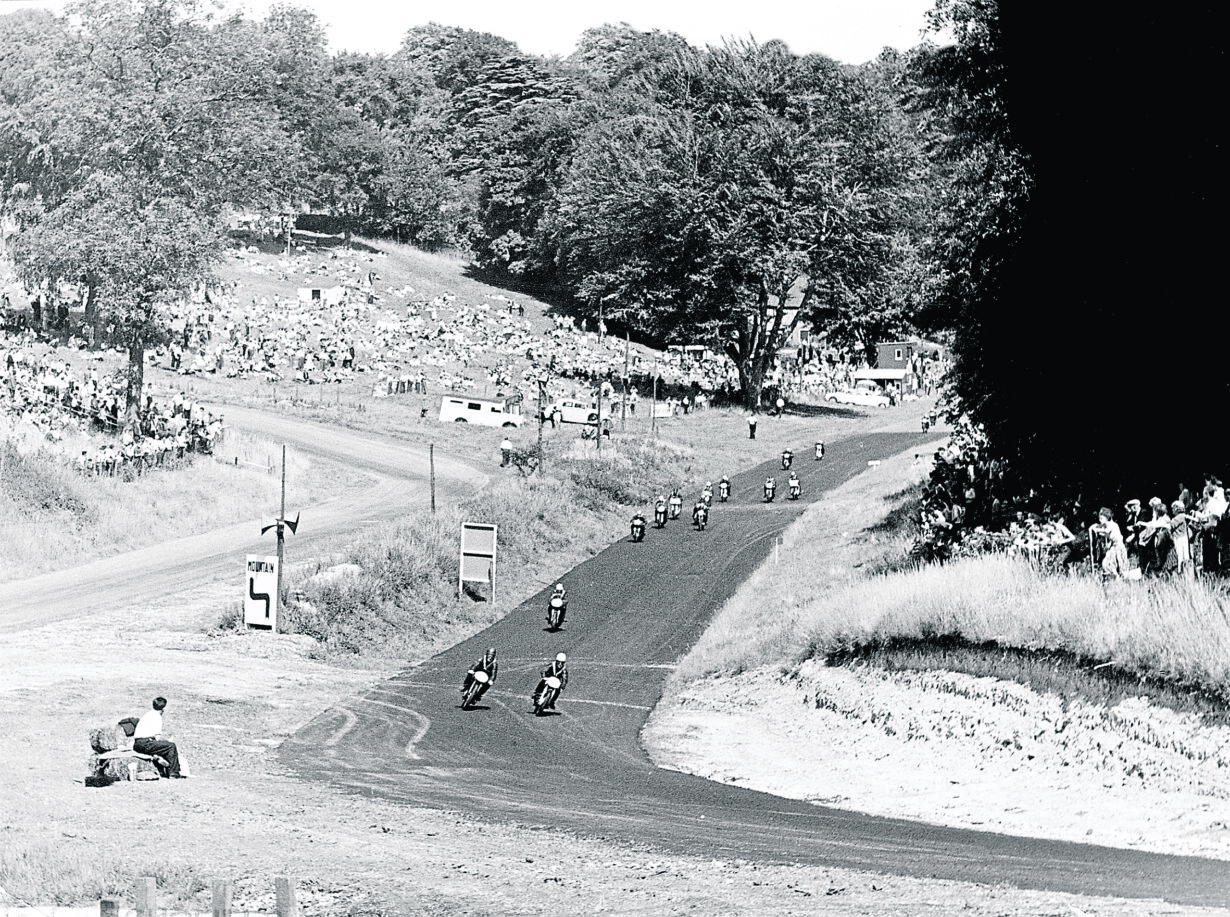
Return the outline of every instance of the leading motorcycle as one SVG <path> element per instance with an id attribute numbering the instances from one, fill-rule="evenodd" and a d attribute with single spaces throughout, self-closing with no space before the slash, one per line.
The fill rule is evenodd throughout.
<path id="1" fill-rule="evenodd" d="M 774 500 L 776 485 L 776 480 L 771 476 L 766 479 L 763 488 L 765 502 L 771 502 Z"/>
<path id="2" fill-rule="evenodd" d="M 490 685 L 490 679 L 486 672 L 479 670 L 472 672 L 470 684 L 462 700 L 462 710 L 470 709 L 476 705 Z"/>
<path id="3" fill-rule="evenodd" d="M 718 482 L 718 494 L 720 502 L 726 502 L 730 495 L 730 483 L 728 478 L 724 477 Z"/>
<path id="4" fill-rule="evenodd" d="M 549 602 L 547 616 L 548 629 L 552 631 L 558 631 L 562 625 L 564 621 L 567 609 L 567 600 L 556 596 L 552 596 Z"/>
<path id="5" fill-rule="evenodd" d="M 638 513 L 632 517 L 630 524 L 630 533 L 632 542 L 641 542 L 644 538 L 646 526 L 646 520 L 642 514 Z"/>
<path id="6" fill-rule="evenodd" d="M 667 520 L 667 505 L 665 499 L 659 499 L 655 505 L 654 516 L 654 523 L 657 528 L 663 528 Z"/>

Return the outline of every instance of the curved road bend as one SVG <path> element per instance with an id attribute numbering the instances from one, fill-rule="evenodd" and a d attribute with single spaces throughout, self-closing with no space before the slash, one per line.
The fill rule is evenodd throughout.
<path id="1" fill-rule="evenodd" d="M 233 579 L 238 593 L 244 555 L 274 553 L 274 534 L 260 535 L 260 528 L 272 520 L 272 515 L 31 578 L 0 584 L 0 634 L 104 610 L 154 603 L 170 596 Z M 302 527 L 289 540 L 296 559 L 304 559 L 327 550 L 329 541 L 372 524 L 389 522 L 429 500 L 428 449 L 378 434 L 362 433 L 230 405 L 214 409 L 224 414 L 228 426 L 262 435 L 302 453 L 347 465 L 371 476 L 372 483 L 311 507 L 299 507 L 291 500 L 289 512 L 302 511 Z M 460 499 L 486 483 L 486 475 L 451 457 L 436 455 L 436 477 L 443 499 Z"/>
<path id="2" fill-rule="evenodd" d="M 1178 903 L 1224 906 L 1230 899 L 1230 863 L 950 829 L 841 811 L 733 787 L 652 766 L 637 739 L 673 663 L 693 644 L 716 609 L 768 555 L 778 535 L 805 507 L 782 499 L 785 476 L 773 462 L 736 476 L 730 503 L 715 503 L 707 532 L 695 532 L 684 518 L 648 532 L 642 544 L 619 541 L 566 576 L 571 601 L 565 628 L 555 635 L 544 631 L 545 590 L 488 630 L 357 698 L 323 712 L 281 747 L 281 759 L 294 773 L 356 793 L 520 823 L 539 824 L 655 845 L 678 853 L 812 864 L 1103 896 L 1161 898 Z M 795 464 L 808 501 L 866 469 L 868 460 L 894 455 L 923 439 L 916 434 L 871 434 L 834 443 L 821 463 L 801 447 Z M 527 699 L 545 659 L 562 650 L 568 652 L 571 682 L 554 717 L 534 718 Z M 458 707 L 461 676 L 488 644 L 500 649 L 500 679 L 478 710 L 463 713 Z M 760 503 L 760 484 L 775 469 L 780 494 L 774 505 Z"/>

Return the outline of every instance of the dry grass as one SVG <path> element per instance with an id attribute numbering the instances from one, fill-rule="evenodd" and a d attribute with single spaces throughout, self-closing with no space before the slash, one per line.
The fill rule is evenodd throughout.
<path id="1" fill-rule="evenodd" d="M 5 880 L 0 892 L 0 909 L 30 905 L 71 905 L 108 897 L 124 897 L 132 892 L 132 876 L 147 876 L 156 878 L 160 895 L 165 898 L 186 899 L 209 888 L 209 880 L 201 876 L 193 867 L 164 860 L 136 862 L 131 854 L 81 839 L 62 838 L 53 844 L 16 844 L 0 846 L 0 875 Z"/>
<path id="2" fill-rule="evenodd" d="M 280 496 L 280 451 L 275 444 L 231 431 L 213 456 L 198 456 L 178 468 L 153 470 L 138 477 L 83 477 L 53 456 L 37 453 L 21 458 L 9 451 L 0 488 L 0 580 L 14 580 L 254 518 L 277 514 Z M 296 502 L 308 503 L 322 498 L 334 488 L 341 473 L 330 466 L 290 453 L 287 460 L 287 478 L 296 482 Z"/>
<path id="3" fill-rule="evenodd" d="M 913 463 L 914 450 L 889 459 L 834 490 L 785 532 L 776 564 L 771 560 L 754 573 L 725 605 L 693 649 L 680 662 L 674 678 L 685 682 L 711 674 L 733 674 L 773 663 L 798 662 L 811 652 L 811 627 L 831 613 L 842 592 L 861 577 L 865 567 L 899 555 L 909 545 L 906 535 L 877 528 L 892 508 L 904 499 L 903 492 L 927 476 L 929 465 Z M 826 558 L 825 566 L 816 565 L 817 556 Z"/>
<path id="4" fill-rule="evenodd" d="M 1045 575 L 1021 559 L 997 556 L 886 573 L 875 571 L 895 568 L 909 540 L 897 527 L 905 517 L 890 508 L 909 498 L 903 490 L 919 473 L 904 454 L 847 483 L 787 531 L 779 565 L 764 565 L 715 617 L 714 623 L 678 668 L 676 679 L 686 681 L 713 674 L 733 674 L 766 665 L 794 667 L 807 658 L 893 660 L 900 666 L 908 656 L 918 668 L 978 667 L 978 673 L 1007 677 L 1063 664 L 1086 675 L 1095 664 L 1103 675 L 1230 699 L 1230 614 L 1226 589 L 1219 581 L 1103 582 L 1080 574 Z M 1053 679 L 1070 693 L 1090 694 L 1070 673 Z M 827 558 L 826 568 L 816 569 L 815 556 Z"/>

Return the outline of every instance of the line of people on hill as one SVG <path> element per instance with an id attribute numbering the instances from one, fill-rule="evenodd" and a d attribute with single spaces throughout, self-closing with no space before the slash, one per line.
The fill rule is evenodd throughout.
<path id="1" fill-rule="evenodd" d="M 114 474 L 129 466 L 138 472 L 185 457 L 188 452 L 210 453 L 222 435 L 222 419 L 178 393 L 170 404 L 156 402 L 150 394 L 130 424 L 124 414 L 125 382 L 114 374 L 102 374 L 95 368 L 77 370 L 57 346 L 43 344 L 31 330 L 15 335 L 0 334 L 0 412 L 11 420 L 17 429 L 35 433 L 40 442 L 58 447 L 85 474 Z M 78 452 L 69 452 L 69 442 L 84 439 L 91 444 Z"/>

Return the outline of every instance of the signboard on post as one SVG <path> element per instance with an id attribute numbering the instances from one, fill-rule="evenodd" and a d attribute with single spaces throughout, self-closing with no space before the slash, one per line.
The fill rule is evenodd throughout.
<path id="1" fill-rule="evenodd" d="M 247 627 L 276 631 L 278 596 L 278 561 L 276 556 L 247 555 L 246 562 L 244 603 L 244 620 Z"/>
<path id="2" fill-rule="evenodd" d="M 491 584 L 491 603 L 495 603 L 495 572 L 497 529 L 496 524 L 470 523 L 463 523 L 460 552 L 458 593 L 460 594 L 466 582 L 478 582 Z"/>

